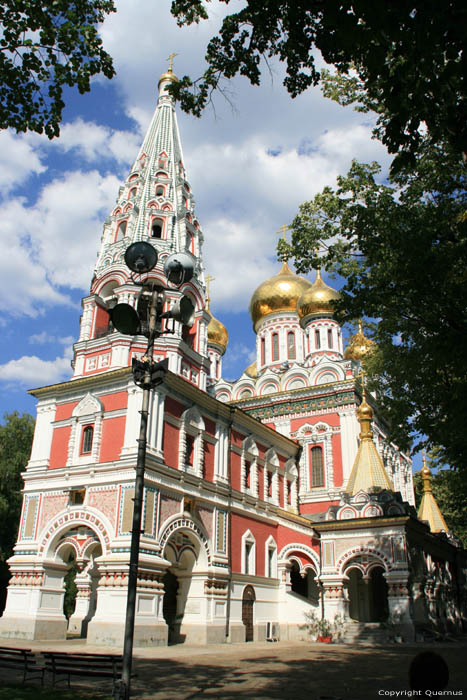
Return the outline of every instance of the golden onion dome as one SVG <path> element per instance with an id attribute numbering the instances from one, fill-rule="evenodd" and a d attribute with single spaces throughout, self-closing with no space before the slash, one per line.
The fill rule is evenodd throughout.
<path id="1" fill-rule="evenodd" d="M 369 353 L 373 352 L 376 347 L 375 342 L 365 336 L 363 332 L 362 322 L 359 320 L 359 328 L 357 333 L 349 339 L 349 343 L 344 353 L 344 359 L 351 359 L 357 361 L 362 361 Z"/>
<path id="2" fill-rule="evenodd" d="M 245 370 L 244 373 L 251 378 L 255 379 L 258 375 L 257 369 L 257 365 L 256 360 L 250 364 Z"/>
<path id="3" fill-rule="evenodd" d="M 312 284 L 304 278 L 297 275 L 292 272 L 287 262 L 284 262 L 279 273 L 263 282 L 255 291 L 252 296 L 250 301 L 249 310 L 253 323 L 254 329 L 256 330 L 258 323 L 265 317 L 272 313 L 281 312 L 296 312 L 297 308 L 297 302 L 300 297 Z"/>
<path id="4" fill-rule="evenodd" d="M 172 82 L 178 82 L 179 79 L 171 69 L 169 69 L 169 70 L 161 75 L 158 84 L 158 88 L 160 88 L 161 83 L 164 81 L 170 80 Z"/>
<path id="5" fill-rule="evenodd" d="M 207 330 L 208 340 L 208 345 L 212 344 L 220 347 L 222 356 L 225 353 L 229 338 L 227 330 L 223 324 L 212 315 L 208 307 L 206 309 L 211 318 L 210 319 Z"/>
<path id="6" fill-rule="evenodd" d="M 322 280 L 321 271 L 318 269 L 316 280 L 304 294 L 298 299 L 297 309 L 301 322 L 313 315 L 323 314 L 333 314 L 333 302 L 339 299 L 339 292 L 328 285 Z"/>

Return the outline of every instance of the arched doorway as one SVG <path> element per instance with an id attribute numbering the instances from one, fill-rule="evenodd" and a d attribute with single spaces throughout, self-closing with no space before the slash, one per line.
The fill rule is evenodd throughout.
<path id="1" fill-rule="evenodd" d="M 320 596 L 318 584 L 316 580 L 316 571 L 309 566 L 305 571 L 301 572 L 297 561 L 293 560 L 290 571 L 290 580 L 292 592 L 304 597 L 316 606 L 319 604 L 319 598 Z"/>
<path id="2" fill-rule="evenodd" d="M 171 564 L 163 578 L 164 585 L 163 614 L 164 619 L 169 629 L 169 643 L 173 644 L 199 640 L 200 634 L 205 633 L 207 609 L 204 583 L 209 569 L 207 553 L 204 545 L 198 537 L 196 533 L 191 530 L 181 528 L 170 536 L 165 546 L 163 555 Z"/>
<path id="3" fill-rule="evenodd" d="M 164 589 L 163 608 L 163 616 L 168 628 L 168 643 L 172 644 L 177 641 L 179 634 L 177 627 L 177 597 L 179 585 L 177 577 L 170 571 L 167 571 L 163 578 Z"/>
<path id="4" fill-rule="evenodd" d="M 86 638 L 89 623 L 96 612 L 98 584 L 100 577 L 95 559 L 103 554 L 101 544 L 95 532 L 90 527 L 78 525 L 63 532 L 53 546 L 55 562 L 65 564 L 62 571 L 63 601 L 63 611 L 67 621 L 67 636 Z"/>
<path id="5" fill-rule="evenodd" d="M 251 585 L 247 585 L 243 592 L 242 603 L 242 621 L 245 627 L 245 642 L 253 641 L 254 635 L 254 604 L 256 599 L 254 589 Z"/>
<path id="6" fill-rule="evenodd" d="M 353 567 L 347 570 L 348 582 L 349 604 L 349 614 L 351 619 L 361 622 L 377 622 L 385 620 L 388 614 L 388 591 L 383 568 L 379 566 L 375 566 L 364 576 L 362 570 L 357 567 Z"/>

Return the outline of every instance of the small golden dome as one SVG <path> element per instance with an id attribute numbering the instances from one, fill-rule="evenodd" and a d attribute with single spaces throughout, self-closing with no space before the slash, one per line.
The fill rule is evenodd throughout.
<path id="1" fill-rule="evenodd" d="M 170 80 L 172 82 L 178 82 L 178 78 L 174 73 L 173 71 L 169 69 L 169 70 L 161 75 L 158 84 L 158 88 L 160 88 L 161 83 L 166 80 Z"/>
<path id="2" fill-rule="evenodd" d="M 309 281 L 293 273 L 290 269 L 287 262 L 284 262 L 279 273 L 265 281 L 256 289 L 251 298 L 249 308 L 250 315 L 252 319 L 255 331 L 259 322 L 266 316 L 272 313 L 285 311 L 296 312 L 297 308 L 297 302 L 300 297 L 311 285 Z"/>
<path id="3" fill-rule="evenodd" d="M 245 370 L 244 373 L 248 376 L 254 379 L 257 378 L 258 374 L 257 369 L 257 365 L 256 360 L 250 364 Z"/>
<path id="4" fill-rule="evenodd" d="M 344 360 L 352 359 L 357 361 L 362 360 L 370 353 L 373 352 L 376 347 L 376 343 L 364 335 L 361 320 L 359 323 L 359 329 L 357 333 L 349 339 L 349 343 L 344 353 Z"/>
<path id="5" fill-rule="evenodd" d="M 372 420 L 373 416 L 373 412 L 372 409 L 365 399 L 364 399 L 357 409 L 357 419 Z"/>
<path id="6" fill-rule="evenodd" d="M 339 292 L 325 283 L 322 279 L 320 270 L 318 270 L 316 280 L 304 294 L 298 299 L 297 310 L 302 323 L 311 315 L 326 314 L 332 314 L 334 309 L 333 303 L 339 299 Z"/>
<path id="7" fill-rule="evenodd" d="M 221 349 L 221 354 L 224 355 L 228 342 L 228 332 L 224 325 L 220 321 L 213 317 L 209 309 L 206 309 L 211 317 L 208 326 L 207 330 L 208 340 L 208 344 L 213 344 L 219 346 Z"/>

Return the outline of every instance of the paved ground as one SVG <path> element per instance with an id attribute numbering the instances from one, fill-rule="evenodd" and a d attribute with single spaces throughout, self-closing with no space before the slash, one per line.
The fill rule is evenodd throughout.
<path id="1" fill-rule="evenodd" d="M 137 674 L 132 684 L 132 696 L 141 700 L 261 700 L 309 700 L 342 698 L 342 700 L 371 700 L 412 697 L 407 678 L 411 660 L 422 649 L 434 650 L 441 654 L 449 666 L 451 678 L 443 697 L 467 697 L 467 641 L 450 643 L 380 646 L 376 647 L 366 646 L 330 645 L 302 642 L 256 643 L 200 647 L 180 646 L 146 649 L 135 649 L 134 670 Z M 63 650 L 109 652 L 116 650 L 86 646 L 80 641 L 69 641 L 65 643 L 30 642 L 27 646 L 37 650 Z M 82 689 L 92 687 L 101 690 L 109 689 L 109 683 L 91 683 L 84 678 L 72 681 L 73 687 Z M 11 646 L 26 646 L 20 643 L 7 642 Z M 7 678 L 5 669 L 1 678 Z M 439 692 L 431 697 L 439 698 Z"/>

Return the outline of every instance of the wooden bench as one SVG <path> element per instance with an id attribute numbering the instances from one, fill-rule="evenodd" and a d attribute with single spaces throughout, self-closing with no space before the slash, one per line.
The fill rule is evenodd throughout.
<path id="1" fill-rule="evenodd" d="M 57 676 L 65 676 L 68 681 L 68 688 L 70 688 L 70 677 L 74 675 L 90 677 L 112 678 L 113 686 L 112 691 L 114 694 L 117 683 L 120 681 L 122 670 L 122 655 L 110 655 L 86 653 L 42 652 L 45 662 L 45 670 L 52 673 L 52 686 L 58 681 Z"/>
<path id="2" fill-rule="evenodd" d="M 0 647 L 0 668 L 13 668 L 23 672 L 23 685 L 27 678 L 40 677 L 42 686 L 44 683 L 44 676 L 45 668 L 37 665 L 37 658 L 31 649 L 26 649 L 6 647 Z"/>

